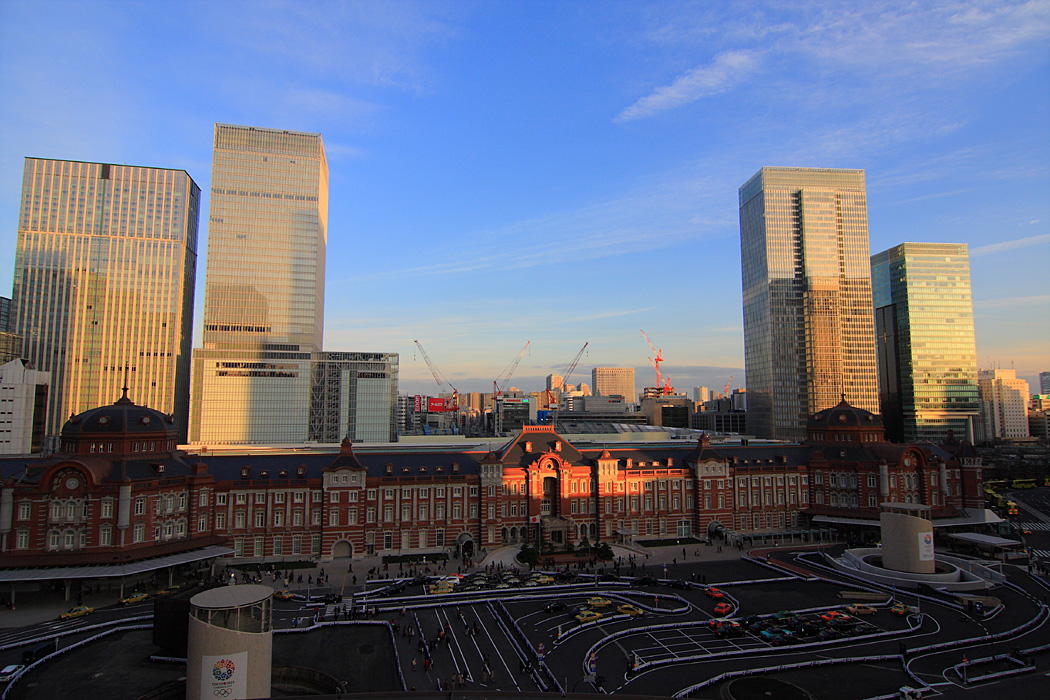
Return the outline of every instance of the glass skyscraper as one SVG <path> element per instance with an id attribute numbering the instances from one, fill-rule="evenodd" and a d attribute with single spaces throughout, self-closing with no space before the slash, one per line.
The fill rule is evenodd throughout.
<path id="1" fill-rule="evenodd" d="M 55 436 L 69 416 L 119 399 L 125 378 L 134 402 L 171 414 L 185 436 L 189 395 L 191 341 L 200 191 L 186 171 L 122 165 L 29 158 L 25 160 L 12 299 L 11 330 L 23 338 L 23 355 L 37 370 L 51 372 L 51 387 L 45 432 Z"/>
<path id="2" fill-rule="evenodd" d="M 323 330 L 325 258 L 327 238 L 328 167 L 320 134 L 216 124 L 214 134 L 205 294 L 203 349 L 194 350 L 190 441 L 224 443 L 305 442 L 310 411 L 311 354 L 321 349 Z"/>
<path id="3" fill-rule="evenodd" d="M 979 414 L 976 355 L 968 251 L 966 244 L 936 243 L 904 243 L 870 257 L 876 325 L 880 400 L 887 438 L 896 441 L 944 441 L 950 428 L 959 439 L 972 436 L 971 423 Z"/>
<path id="4" fill-rule="evenodd" d="M 759 437 L 790 440 L 804 440 L 807 416 L 838 404 L 843 396 L 851 405 L 877 413 L 878 399 L 874 324 L 873 320 L 865 178 L 864 170 L 851 170 L 765 167 L 748 180 L 739 190 L 746 382 L 748 401 L 748 429 Z"/>

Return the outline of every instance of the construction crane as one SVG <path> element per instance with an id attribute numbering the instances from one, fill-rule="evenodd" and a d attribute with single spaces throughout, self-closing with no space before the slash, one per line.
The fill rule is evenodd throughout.
<path id="1" fill-rule="evenodd" d="M 654 367 L 656 371 L 656 386 L 658 390 L 662 387 L 663 393 L 666 395 L 671 394 L 670 379 L 665 377 L 666 381 L 662 386 L 659 363 L 663 362 L 662 353 L 662 349 L 657 349 L 644 330 L 640 331 L 654 353 L 655 357 L 648 358 L 650 362 Z"/>
<path id="2" fill-rule="evenodd" d="M 503 389 L 500 385 L 506 386 L 520 362 L 521 359 L 532 342 L 528 341 L 518 354 L 515 360 L 493 381 L 494 387 L 493 402 L 503 394 Z"/>
<path id="3" fill-rule="evenodd" d="M 723 393 L 725 397 L 725 398 L 729 398 L 729 388 L 731 383 L 733 379 L 733 375 L 732 374 L 724 387 Z"/>
<path id="4" fill-rule="evenodd" d="M 433 376 L 436 382 L 443 392 L 446 384 L 452 391 L 452 396 L 451 403 L 447 408 L 448 411 L 454 412 L 458 411 L 458 391 L 446 377 L 438 370 L 429 357 L 419 340 L 414 341 Z"/>
<path id="5" fill-rule="evenodd" d="M 584 344 L 566 370 L 562 371 L 563 385 L 564 385 L 569 383 L 569 379 L 579 362 L 584 352 L 589 345 L 589 341 L 584 343 Z M 549 390 L 547 390 L 548 409 L 553 403 L 553 393 Z"/>

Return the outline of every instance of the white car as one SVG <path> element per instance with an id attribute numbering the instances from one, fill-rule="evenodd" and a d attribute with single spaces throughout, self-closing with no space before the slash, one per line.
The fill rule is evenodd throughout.
<path id="1" fill-rule="evenodd" d="M 25 666 L 20 664 L 17 665 L 13 664 L 12 665 L 8 665 L 0 669 L 0 682 L 5 682 L 9 681 L 20 672 L 25 669 Z"/>

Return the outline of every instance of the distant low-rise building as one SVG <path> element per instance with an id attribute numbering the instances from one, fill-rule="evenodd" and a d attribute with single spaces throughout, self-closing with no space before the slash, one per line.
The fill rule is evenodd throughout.
<path id="1" fill-rule="evenodd" d="M 1029 437 L 1028 418 L 1029 386 L 1025 380 L 1017 378 L 1015 370 L 1011 369 L 980 370 L 978 377 L 978 387 L 982 405 L 982 418 L 987 439 Z"/>

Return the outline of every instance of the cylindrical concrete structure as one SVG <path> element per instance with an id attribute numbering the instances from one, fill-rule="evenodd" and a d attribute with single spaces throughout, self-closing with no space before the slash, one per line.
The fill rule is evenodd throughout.
<path id="1" fill-rule="evenodd" d="M 918 504 L 900 503 L 888 503 L 883 505 L 881 516 L 882 554 L 882 566 L 887 569 L 917 574 L 932 574 L 936 571 L 932 522 L 930 518 L 930 507 Z"/>
<path id="2" fill-rule="evenodd" d="M 196 595 L 191 599 L 188 637 L 186 695 L 187 700 L 242 700 L 248 698 L 270 697 L 271 691 L 272 634 L 272 589 L 259 585 L 238 585 L 212 589 Z"/>

